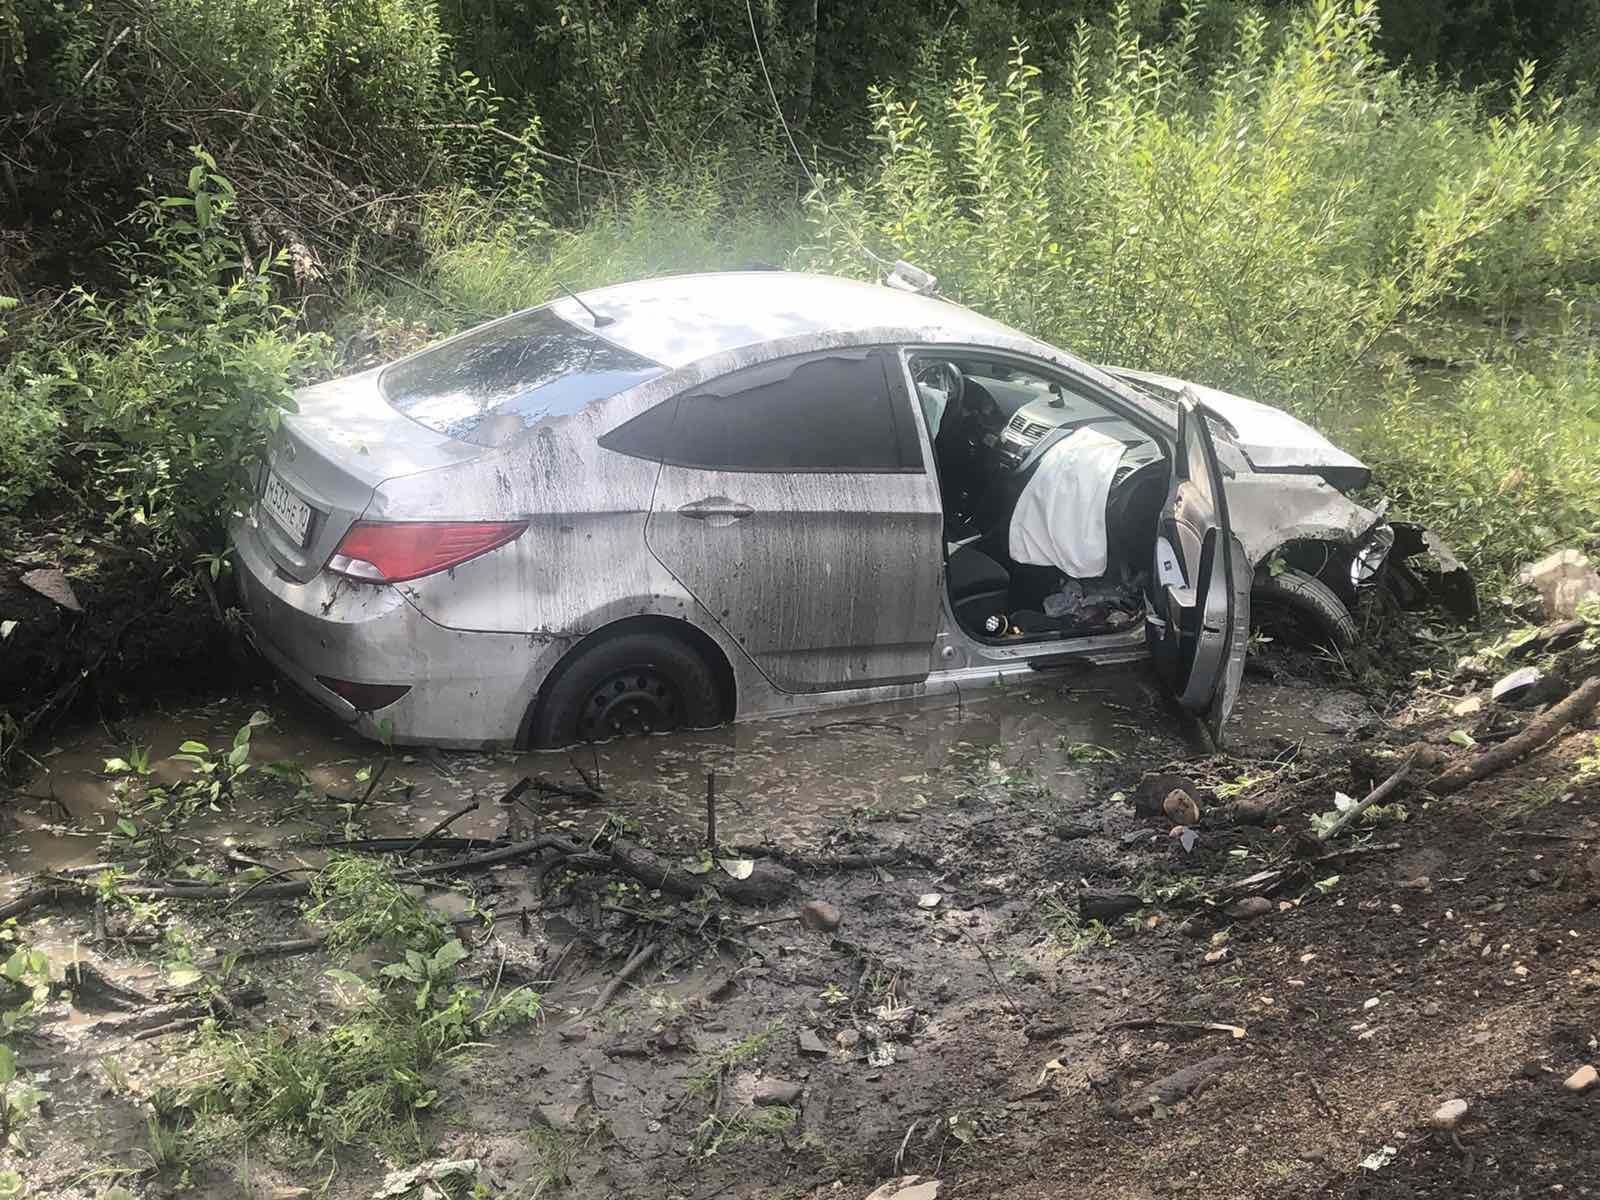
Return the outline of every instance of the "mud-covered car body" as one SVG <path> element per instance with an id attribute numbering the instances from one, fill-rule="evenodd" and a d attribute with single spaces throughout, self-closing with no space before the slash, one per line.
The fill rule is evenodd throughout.
<path id="1" fill-rule="evenodd" d="M 1381 516 L 1341 491 L 1365 482 L 1365 467 L 1285 412 L 1159 377 L 1112 373 L 952 303 L 872 284 L 781 271 L 662 278 L 593 291 L 482 326 L 403 361 L 303 390 L 270 450 L 255 504 L 233 526 L 242 593 L 258 645 L 300 687 L 365 733 L 407 743 L 494 747 L 707 721 L 706 704 L 675 696 L 651 710 L 654 682 L 622 662 L 616 683 L 640 694 L 610 703 L 610 677 L 580 700 L 606 721 L 575 724 L 544 711 L 580 667 L 609 647 L 663 638 L 703 664 L 723 720 L 954 691 L 1065 663 L 1123 663 L 1155 651 L 1181 700 L 1220 726 L 1238 684 L 1254 573 L 1285 547 L 1310 543 L 1339 549 L 1352 585 L 1378 573 L 1393 535 Z M 954 532 L 954 458 L 1010 478 L 1066 431 L 1052 430 L 1016 456 L 1002 434 L 1016 414 L 993 400 L 1067 390 L 1142 455 L 1149 514 L 1126 536 L 1110 521 L 1111 542 L 1150 570 L 1122 570 L 1144 590 L 1142 620 L 1102 631 L 976 630 L 956 579 L 984 555 Z M 964 405 L 933 414 L 926 399 L 969 391 Z M 943 394 L 923 381 L 932 368 L 953 385 Z M 992 555 L 977 586 L 999 586 Z"/>

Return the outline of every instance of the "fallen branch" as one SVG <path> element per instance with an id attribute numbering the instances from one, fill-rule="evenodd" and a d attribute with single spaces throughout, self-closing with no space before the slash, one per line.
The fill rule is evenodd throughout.
<path id="1" fill-rule="evenodd" d="M 1375 805 L 1384 801 L 1399 788 L 1409 775 L 1418 760 L 1420 750 L 1413 750 L 1390 776 L 1370 792 L 1368 796 L 1355 806 L 1341 813 L 1338 818 L 1318 835 L 1319 841 L 1326 843 L 1341 832 Z"/>
<path id="2" fill-rule="evenodd" d="M 618 974 L 605 986 L 590 1009 L 591 1013 L 599 1012 L 609 1005 L 621 988 L 643 967 L 653 958 L 660 948 L 659 942 L 652 941 L 648 943 L 628 959 Z"/>
<path id="3" fill-rule="evenodd" d="M 1518 761 L 1550 741 L 1569 725 L 1582 720 L 1600 703 L 1600 676 L 1592 676 L 1561 701 L 1530 722 L 1520 733 L 1461 767 L 1443 773 L 1427 784 L 1428 790 L 1437 796 L 1450 795 L 1487 776 Z"/>
<path id="4" fill-rule="evenodd" d="M 481 804 L 475 796 L 469 803 L 447 816 L 400 852 L 403 855 L 414 853 L 420 848 L 432 841 L 434 837 L 447 829 L 458 819 L 478 810 Z M 507 797 L 512 799 L 528 781 L 524 779 Z"/>

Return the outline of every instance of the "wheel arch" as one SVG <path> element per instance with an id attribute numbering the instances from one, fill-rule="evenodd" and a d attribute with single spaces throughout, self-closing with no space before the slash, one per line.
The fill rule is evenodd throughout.
<path id="1" fill-rule="evenodd" d="M 733 665 L 724 649 L 714 638 L 688 620 L 656 614 L 640 614 L 613 620 L 594 630 L 569 647 L 541 681 L 527 705 L 518 729 L 517 745 L 524 748 L 529 745 L 531 732 L 554 683 L 588 651 L 605 642 L 630 633 L 651 633 L 674 638 L 691 647 L 711 668 L 716 680 L 722 719 L 731 721 L 737 709 L 737 684 Z"/>

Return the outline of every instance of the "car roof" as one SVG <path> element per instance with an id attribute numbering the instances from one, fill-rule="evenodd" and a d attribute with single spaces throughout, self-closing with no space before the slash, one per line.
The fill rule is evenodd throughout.
<path id="1" fill-rule="evenodd" d="M 819 345 L 887 341 L 984 341 L 1019 338 L 1018 332 L 956 304 L 871 283 L 820 274 L 765 270 L 671 276 L 642 280 L 584 292 L 580 299 L 608 321 L 597 330 L 604 339 L 674 369 L 723 353 L 781 340 L 815 338 Z M 594 328 L 593 318 L 571 297 L 557 300 L 550 307 L 579 328 Z"/>

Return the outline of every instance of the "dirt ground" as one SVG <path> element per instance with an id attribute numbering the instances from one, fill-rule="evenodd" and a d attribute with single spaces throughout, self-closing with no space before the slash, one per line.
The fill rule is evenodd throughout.
<path id="1" fill-rule="evenodd" d="M 483 807 L 450 830 L 484 838 L 526 833 L 530 820 L 584 839 L 607 827 L 685 865 L 703 843 L 705 771 L 718 770 L 723 854 L 792 867 L 792 888 L 768 905 L 674 899 L 610 874 L 568 877 L 523 860 L 469 877 L 477 905 L 522 915 L 471 931 L 469 968 L 486 980 L 533 983 L 543 992 L 544 1019 L 472 1050 L 443 1071 L 422 1122 L 426 1161 L 475 1160 L 478 1195 L 859 1198 L 899 1175 L 942 1180 L 944 1197 L 1488 1197 L 1600 1195 L 1600 1088 L 1571 1092 L 1563 1081 L 1600 1057 L 1600 786 L 1582 760 L 1598 753 L 1593 721 L 1518 766 L 1442 800 L 1409 783 L 1383 821 L 1317 844 L 1309 829 L 1340 792 L 1361 798 L 1418 742 L 1464 758 L 1451 732 L 1494 720 L 1449 713 L 1463 685 L 1421 694 L 1380 721 L 1356 696 L 1313 687 L 1256 687 L 1229 753 L 1203 757 L 1146 680 L 1059 680 L 952 712 L 892 712 L 770 724 L 581 761 L 460 756 L 397 759 L 369 811 L 286 805 L 211 818 L 200 853 L 316 865 L 319 836 L 425 831 L 469 794 L 489 800 L 526 772 L 579 791 L 598 768 L 602 795 Z M 55 999 L 18 1055 L 52 1095 L 23 1155 L 0 1156 L 39 1196 L 94 1197 L 115 1181 L 135 1196 L 428 1195 L 427 1187 L 382 1192 L 392 1160 L 359 1146 L 324 1152 L 269 1135 L 156 1164 L 148 1108 L 192 1068 L 189 1031 L 139 1040 L 138 1012 L 91 1012 Z M 133 990 L 162 994 L 162 947 L 137 944 L 140 933 L 222 952 L 308 932 L 294 900 L 233 906 L 165 903 L 148 920 L 100 932 L 85 906 L 34 910 L 16 932 L 57 959 L 81 955 Z M 138 736 L 154 744 L 184 721 L 227 731 L 244 711 L 237 702 L 62 747 L 47 781 L 71 817 L 25 797 L 13 808 L 12 875 L 94 861 L 109 814 L 85 764 Z M 246 968 L 269 999 L 235 1015 L 236 1028 L 311 1030 L 332 1018 L 325 955 L 264 958 Z M 350 796 L 370 747 L 321 741 L 314 719 L 287 707 L 263 752 L 298 757 L 325 791 Z M 1181 775 L 1202 809 L 1190 840 L 1159 807 L 1178 781 L 1147 779 L 1152 771 Z M 658 954 L 598 1012 L 591 1010 L 624 961 L 649 942 Z M 836 907 L 837 929 L 793 919 L 808 900 Z M 1451 1129 L 1436 1128 L 1435 1110 L 1458 1098 L 1468 1107 Z M 843 855 L 872 855 L 887 865 L 834 869 Z M 731 891 L 733 875 L 716 868 L 701 880 Z"/>

